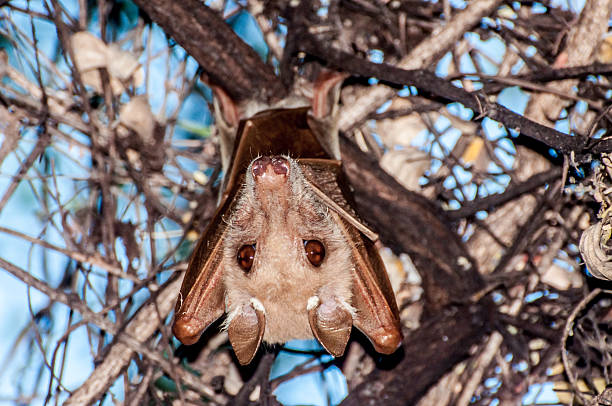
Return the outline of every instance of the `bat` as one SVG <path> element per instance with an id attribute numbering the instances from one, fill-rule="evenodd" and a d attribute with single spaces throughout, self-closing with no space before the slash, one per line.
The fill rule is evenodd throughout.
<path id="1" fill-rule="evenodd" d="M 402 339 L 397 304 L 383 263 L 374 244 L 377 236 L 363 224 L 352 207 L 350 191 L 343 177 L 337 141 L 329 141 L 307 107 L 286 109 L 271 109 L 259 113 L 239 124 L 219 206 L 192 254 L 176 304 L 173 333 L 183 344 L 194 344 L 208 326 L 225 314 L 224 326 L 239 363 L 246 366 L 254 357 L 262 340 L 272 344 L 297 339 L 316 338 L 329 353 L 337 357 L 343 354 L 353 326 L 365 334 L 378 352 L 388 354 L 396 350 Z"/>

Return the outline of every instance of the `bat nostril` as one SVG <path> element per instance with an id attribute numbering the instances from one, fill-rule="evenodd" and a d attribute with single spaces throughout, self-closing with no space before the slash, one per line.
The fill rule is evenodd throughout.
<path id="1" fill-rule="evenodd" d="M 254 160 L 252 164 L 251 169 L 253 176 L 257 178 L 261 178 L 274 177 L 275 175 L 286 176 L 289 171 L 289 162 L 286 158 L 278 156 L 272 157 L 267 156 L 263 156 Z"/>
<path id="2" fill-rule="evenodd" d="M 280 157 L 273 157 L 272 160 L 272 167 L 275 173 L 279 175 L 287 175 L 287 174 L 289 170 L 289 163 L 286 158 Z"/>
<path id="3" fill-rule="evenodd" d="M 264 156 L 259 158 L 258 158 L 253 162 L 252 167 L 252 172 L 254 176 L 259 177 L 264 175 L 266 171 L 269 164 L 272 163 L 272 159 L 270 157 Z"/>

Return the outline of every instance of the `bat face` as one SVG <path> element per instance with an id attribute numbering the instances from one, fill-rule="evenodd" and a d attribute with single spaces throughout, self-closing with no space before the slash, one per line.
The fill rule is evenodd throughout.
<path id="1" fill-rule="evenodd" d="M 343 185 L 340 161 L 333 159 L 310 126 L 307 108 L 265 111 L 240 124 L 226 179 L 221 203 L 193 253 L 177 300 L 173 332 L 183 344 L 194 344 L 206 328 L 225 313 L 224 325 L 239 362 L 249 364 L 263 340 L 272 343 L 282 343 L 292 339 L 315 338 L 335 357 L 343 354 L 353 325 L 370 339 L 376 351 L 388 354 L 396 350 L 402 338 L 397 307 L 383 263 L 373 242 L 375 234 L 362 224 L 349 204 L 348 189 Z"/>
<path id="2" fill-rule="evenodd" d="M 264 340 L 271 343 L 283 343 L 292 339 L 313 338 L 313 330 L 309 322 L 308 312 L 323 305 L 332 310 L 351 314 L 352 278 L 353 267 L 349 245 L 329 208 L 323 203 L 311 189 L 296 161 L 288 157 L 269 157 L 265 156 L 253 161 L 246 172 L 245 184 L 238 198 L 236 209 L 227 220 L 228 227 L 223 249 L 224 273 L 223 280 L 226 292 L 227 326 L 231 326 L 235 318 L 241 314 L 243 308 L 253 303 L 263 312 L 265 319 Z"/>

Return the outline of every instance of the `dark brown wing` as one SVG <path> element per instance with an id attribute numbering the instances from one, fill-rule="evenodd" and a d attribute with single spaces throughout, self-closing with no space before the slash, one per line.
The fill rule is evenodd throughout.
<path id="1" fill-rule="evenodd" d="M 368 239 L 357 230 L 346 223 L 345 234 L 352 243 L 352 255 L 355 266 L 352 305 L 356 310 L 356 315 L 353 320 L 353 324 L 368 337 L 378 352 L 388 354 L 393 353 L 401 343 L 402 336 L 397 305 L 383 262 L 373 242 Z"/>
<path id="2" fill-rule="evenodd" d="M 232 209 L 233 202 L 225 200 L 219 207 L 198 243 L 193 253 L 184 278 L 175 309 L 175 319 L 173 325 L 173 334 L 183 343 L 189 345 L 197 342 L 204 330 L 224 313 L 224 300 L 225 292 L 222 280 L 223 269 L 222 264 L 222 242 L 225 234 L 226 224 L 223 220 L 223 214 Z"/>
<path id="3" fill-rule="evenodd" d="M 343 185 L 341 176 L 340 163 L 334 160 L 312 159 L 300 159 L 299 163 L 307 179 L 316 188 L 322 191 L 334 204 L 331 208 L 335 213 L 338 222 L 342 227 L 342 231 L 347 241 L 350 241 L 352 261 L 355 267 L 353 278 L 353 294 L 352 305 L 357 311 L 352 323 L 369 338 L 378 352 L 390 354 L 396 350 L 402 339 L 398 310 L 395 298 L 383 263 L 373 241 L 365 235 L 369 229 L 362 223 L 348 201 L 348 190 Z"/>

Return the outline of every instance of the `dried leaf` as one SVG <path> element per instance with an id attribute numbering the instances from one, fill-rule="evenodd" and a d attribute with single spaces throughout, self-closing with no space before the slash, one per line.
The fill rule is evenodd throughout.
<path id="1" fill-rule="evenodd" d="M 84 85 L 91 87 L 96 93 L 102 93 L 103 91 L 100 74 L 97 70 L 90 70 L 92 71 L 81 72 L 81 79 Z"/>
<path id="2" fill-rule="evenodd" d="M 401 285 L 406 281 L 407 273 L 400 258 L 393 253 L 389 248 L 385 248 L 380 250 L 378 250 L 385 265 L 394 293 L 398 294 L 397 293 L 400 289 Z"/>
<path id="3" fill-rule="evenodd" d="M 570 288 L 576 288 L 582 286 L 582 278 L 577 272 L 573 272 L 562 267 L 556 264 L 552 264 L 541 276 L 541 281 L 558 290 L 566 290 Z"/>
<path id="4" fill-rule="evenodd" d="M 466 148 L 461 158 L 466 164 L 472 164 L 480 157 L 484 147 L 484 140 L 479 137 L 474 137 Z"/>
<path id="5" fill-rule="evenodd" d="M 393 119 L 387 119 L 379 121 L 377 125 L 378 132 L 381 137 L 384 144 L 388 146 L 409 146 L 416 137 L 423 131 L 427 130 L 427 128 L 421 119 L 420 114 L 414 113 L 409 115 Z M 391 104 L 394 108 L 396 103 L 395 102 Z"/>
<path id="6" fill-rule="evenodd" d="M 121 124 L 139 135 L 141 140 L 146 144 L 151 145 L 155 143 L 154 137 L 154 133 L 156 122 L 147 100 L 145 96 L 137 96 L 132 98 L 129 102 L 121 107 L 119 115 Z"/>
<path id="7" fill-rule="evenodd" d="M 582 234 L 580 241 L 580 251 L 585 262 L 590 272 L 594 277 L 605 280 L 612 280 L 612 250 L 606 244 L 610 238 L 609 222 L 602 220 L 586 229 Z"/>
<path id="8" fill-rule="evenodd" d="M 141 67 L 136 57 L 114 44 L 108 45 L 91 33 L 82 31 L 75 34 L 70 39 L 74 54 L 75 60 L 74 62 L 81 73 L 81 78 L 84 84 L 91 87 L 98 93 L 102 93 L 103 89 L 100 75 L 98 69 L 105 68 L 108 72 L 111 78 L 110 84 L 112 93 L 115 95 L 122 93 L 125 89 L 123 82 L 127 81 L 131 78 L 136 86 L 140 86 L 143 82 L 144 75 Z"/>
<path id="9" fill-rule="evenodd" d="M 136 57 L 132 54 L 123 50 L 113 43 L 108 48 L 107 56 L 108 60 L 107 69 L 112 78 L 116 78 L 122 81 L 126 81 L 132 78 L 136 86 L 140 86 L 142 84 L 144 75 L 143 76 L 142 68 Z"/>
<path id="10" fill-rule="evenodd" d="M 140 250 L 140 246 L 136 239 L 137 226 L 130 222 L 126 222 L 116 221 L 114 225 L 116 234 L 123 240 L 124 245 L 129 262 L 130 263 L 139 256 Z"/>
<path id="11" fill-rule="evenodd" d="M 0 147 L 0 164 L 6 156 L 16 148 L 20 137 L 20 129 L 21 125 L 20 120 L 22 116 L 21 112 L 11 112 L 3 106 L 0 106 L 0 132 L 4 137 Z"/>
<path id="12" fill-rule="evenodd" d="M 83 31 L 75 33 L 71 38 L 70 41 L 73 51 L 76 65 L 81 72 L 85 72 L 105 67 L 107 63 L 107 46 L 102 40 L 89 32 Z"/>
<path id="13" fill-rule="evenodd" d="M 607 64 L 612 62 L 612 35 L 608 35 L 601 41 L 597 49 L 596 58 L 598 62 L 603 64 Z"/>
<path id="14" fill-rule="evenodd" d="M 420 176 L 430 167 L 430 159 L 427 154 L 413 147 L 407 147 L 401 150 L 392 150 L 385 152 L 380 162 L 380 166 L 391 175 L 408 190 L 416 191 L 420 191 L 419 180 Z"/>

